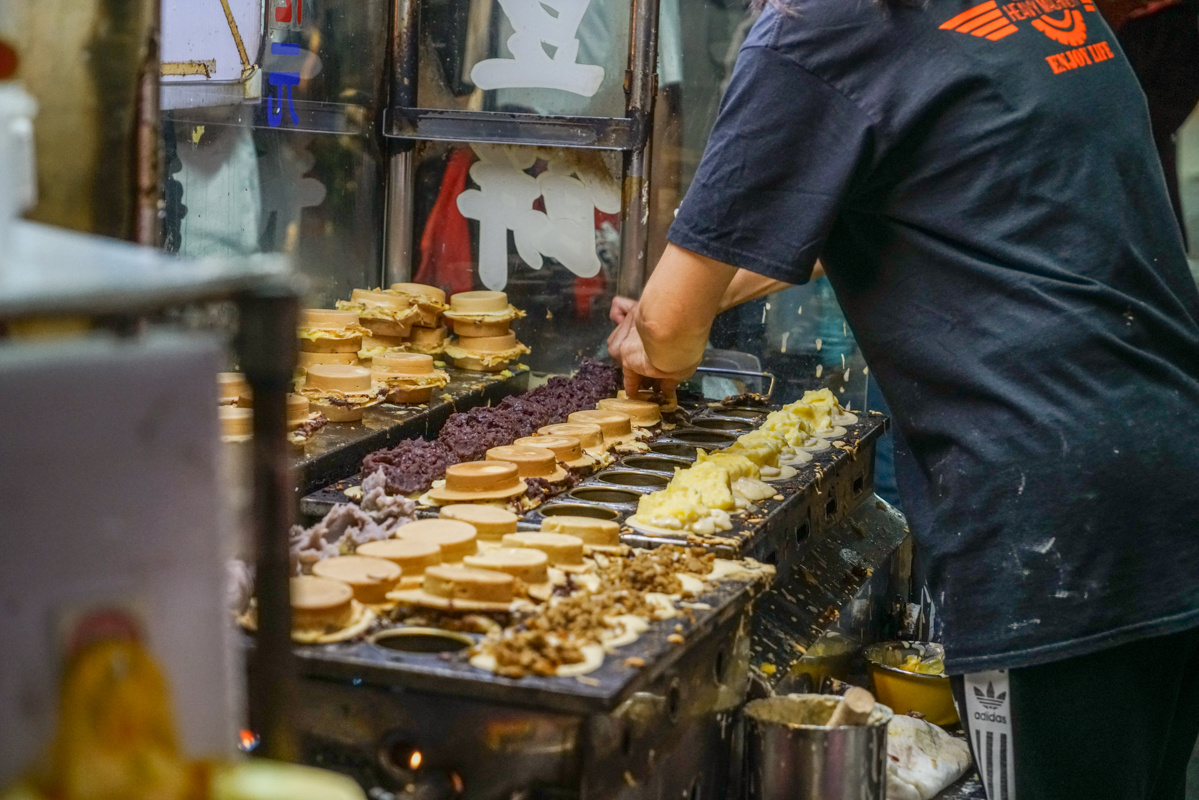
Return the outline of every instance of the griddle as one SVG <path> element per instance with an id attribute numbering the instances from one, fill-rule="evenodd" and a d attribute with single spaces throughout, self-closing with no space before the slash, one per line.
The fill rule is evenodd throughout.
<path id="1" fill-rule="evenodd" d="M 797 562 L 808 539 L 817 540 L 846 517 L 850 509 L 873 492 L 875 445 L 887 428 L 887 418 L 876 414 L 860 414 L 858 423 L 846 427 L 846 434 L 835 441 L 842 444 L 812 454 L 813 461 L 798 466 L 794 478 L 770 483 L 783 500 L 767 499 L 753 505 L 747 513 L 733 516 L 733 529 L 708 538 L 681 533 L 677 536 L 651 535 L 623 527 L 621 540 L 630 546 L 651 548 L 666 544 L 698 546 L 729 559 L 752 557 L 788 572 Z M 611 481 L 613 473 L 668 478 L 664 469 L 654 470 L 640 466 L 649 454 L 624 455 L 617 463 L 598 472 L 575 489 L 554 498 L 526 515 L 526 520 L 539 524 L 545 516 L 564 512 L 567 505 L 583 512 L 605 508 L 610 518 L 623 522 L 636 511 L 636 501 L 640 494 L 661 487 L 632 485 L 622 486 Z M 690 446 L 696 432 L 710 431 L 702 423 L 737 420 L 728 413 L 739 409 L 711 408 L 692 415 L 690 423 L 662 433 L 651 446 L 667 453 L 676 445 Z M 689 462 L 683 458 L 666 456 L 674 466 L 685 467 Z M 628 492 L 624 502 L 614 502 L 616 495 L 604 495 L 614 491 Z"/>
<path id="2" fill-rule="evenodd" d="M 733 516 L 733 529 L 712 537 L 651 535 L 623 526 L 621 540 L 634 547 L 652 548 L 667 544 L 701 547 L 723 558 L 737 559 L 751 557 L 787 572 L 797 564 L 809 539 L 818 540 L 845 517 L 851 508 L 873 492 L 875 445 L 888 426 L 887 418 L 872 412 L 861 412 L 857 424 L 846 426 L 846 433 L 825 450 L 812 453 L 813 460 L 796 468 L 797 474 L 788 480 L 771 482 L 783 500 L 768 499 L 758 502 L 746 513 Z M 547 515 L 572 513 L 608 518 L 623 523 L 634 513 L 640 495 L 663 487 L 672 473 L 666 468 L 687 467 L 697 445 L 710 450 L 728 446 L 742 433 L 753 429 L 773 407 L 759 404 L 733 406 L 717 404 L 686 407 L 670 417 L 673 427 L 662 429 L 649 443 L 652 452 L 623 454 L 616 463 L 589 476 L 575 488 L 554 497 L 522 517 L 520 528 L 536 530 Z M 344 491 L 358 484 L 359 456 L 343 477 L 301 498 L 301 513 L 313 519 L 324 515 L 336 503 L 351 502 Z M 654 469 L 643 466 L 648 456 L 659 462 Z M 423 509 L 421 516 L 436 516 L 437 509 Z M 720 430 L 720 426 L 736 426 L 737 430 Z"/>
<path id="3" fill-rule="evenodd" d="M 673 619 L 651 621 L 649 629 L 633 643 L 608 654 L 601 668 L 583 677 L 541 677 L 505 678 L 471 666 L 463 651 L 448 655 L 398 652 L 375 644 L 368 640 L 326 645 L 297 646 L 294 650 L 300 673 L 304 676 L 448 694 L 462 698 L 565 713 L 608 713 L 688 655 L 694 645 L 719 630 L 737 622 L 753 598 L 768 588 L 765 581 L 728 580 L 712 585 L 702 597 L 688 602 L 703 604 L 711 608 L 680 609 L 682 615 Z M 679 625 L 683 643 L 667 641 Z M 637 667 L 625 665 L 628 658 L 642 658 L 644 666 Z"/>

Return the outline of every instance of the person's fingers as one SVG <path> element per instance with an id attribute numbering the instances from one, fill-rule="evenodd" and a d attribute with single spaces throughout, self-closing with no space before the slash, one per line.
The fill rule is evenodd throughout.
<path id="1" fill-rule="evenodd" d="M 627 314 L 627 311 L 619 301 L 622 299 L 618 297 L 614 297 L 610 307 L 609 317 L 612 322 L 619 325 Z"/>
<path id="2" fill-rule="evenodd" d="M 622 361 L 620 353 L 633 328 L 633 321 L 630 315 L 612 331 L 607 340 L 609 355 L 619 363 Z"/>
<path id="3" fill-rule="evenodd" d="M 628 367 L 624 368 L 624 387 L 627 398 L 636 398 L 640 389 L 642 382 L 642 376 Z"/>
<path id="4" fill-rule="evenodd" d="M 618 325 L 624 322 L 631 311 L 636 308 L 637 302 L 629 298 L 617 296 L 613 298 L 609 316 L 612 321 Z"/>
<path id="5" fill-rule="evenodd" d="M 621 363 L 621 353 L 624 341 L 627 336 L 627 332 L 618 327 L 608 338 L 607 345 L 609 355 L 617 364 Z"/>
<path id="6" fill-rule="evenodd" d="M 677 404 L 677 389 L 680 382 L 676 380 L 668 379 L 663 379 L 659 381 L 659 389 L 662 395 L 669 401 Z"/>

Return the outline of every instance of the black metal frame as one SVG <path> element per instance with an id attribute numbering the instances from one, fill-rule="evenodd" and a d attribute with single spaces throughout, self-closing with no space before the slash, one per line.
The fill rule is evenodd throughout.
<path id="1" fill-rule="evenodd" d="M 417 141 L 461 141 L 563 147 L 586 147 L 627 151 L 642 150 L 648 141 L 649 127 L 646 123 L 652 111 L 656 74 L 658 0 L 632 0 L 630 7 L 630 46 L 625 85 L 626 113 L 624 117 L 559 116 L 489 111 L 464 111 L 416 107 L 419 63 L 420 0 L 394 0 L 391 56 L 392 64 L 390 104 L 384 116 L 383 134 L 390 138 Z"/>
<path id="2" fill-rule="evenodd" d="M 632 112 L 629 117 L 613 118 L 577 116 L 546 116 L 524 113 L 485 111 L 469 111 L 409 108 L 392 108 L 384 110 L 384 132 L 389 137 L 419 141 L 463 141 L 552 146 L 575 148 L 633 151 L 644 144 L 648 130 L 644 113 L 640 111 Z"/>

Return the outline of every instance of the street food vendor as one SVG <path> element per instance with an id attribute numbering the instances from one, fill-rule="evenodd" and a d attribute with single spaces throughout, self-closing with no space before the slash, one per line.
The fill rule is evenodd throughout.
<path id="1" fill-rule="evenodd" d="M 931 0 L 918 6 L 838 0 L 778 0 L 759 17 L 742 49 L 707 150 L 638 306 L 618 300 L 612 313 L 620 323 L 609 342 L 633 390 L 645 379 L 681 381 L 700 363 L 711 322 L 720 309 L 810 278 L 819 256 L 907 446 L 899 467 L 904 509 L 929 565 L 929 588 L 943 626 L 946 663 L 990 798 L 1181 798 L 1199 715 L 1199 302 L 1150 132 L 1144 97 L 1113 34 L 1089 0 L 1045 0 L 1009 3 Z"/>

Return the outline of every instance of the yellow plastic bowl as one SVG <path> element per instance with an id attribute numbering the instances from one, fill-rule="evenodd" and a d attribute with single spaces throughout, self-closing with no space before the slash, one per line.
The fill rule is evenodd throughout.
<path id="1" fill-rule="evenodd" d="M 897 715 L 915 711 L 923 714 L 930 723 L 945 727 L 958 725 L 959 718 L 953 699 L 949 678 L 944 675 L 933 675 L 911 672 L 897 667 L 910 655 L 916 655 L 923 659 L 943 656 L 943 649 L 940 644 L 930 643 L 893 641 L 874 644 L 864 649 L 863 653 L 868 663 L 875 694 L 879 702 L 890 707 Z"/>

